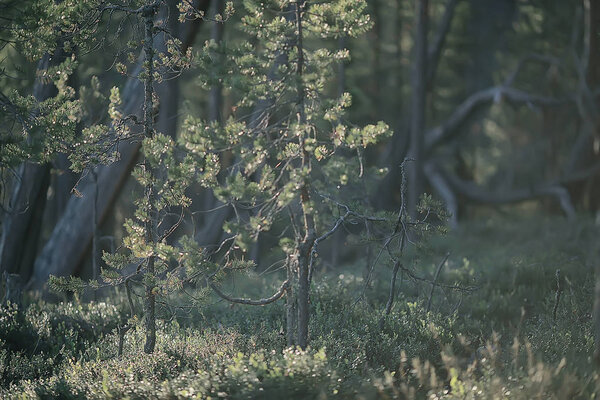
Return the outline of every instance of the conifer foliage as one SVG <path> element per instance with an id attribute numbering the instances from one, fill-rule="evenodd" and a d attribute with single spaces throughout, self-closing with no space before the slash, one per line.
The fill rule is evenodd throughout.
<path id="1" fill-rule="evenodd" d="M 235 48 L 218 48 L 215 43 L 208 43 L 202 58 L 207 72 L 200 77 L 211 77 L 208 72 L 216 68 L 211 63 L 224 57 L 211 57 L 215 52 L 224 51 L 226 61 L 221 79 L 240 96 L 233 115 L 221 126 L 189 118 L 185 125 L 184 141 L 189 151 L 200 154 L 229 154 L 234 161 L 223 172 L 223 180 L 213 188 L 217 198 L 234 209 L 236 217 L 226 223 L 225 230 L 229 235 L 223 268 L 229 267 L 236 256 L 246 259 L 251 243 L 257 240 L 261 232 L 271 231 L 281 237 L 280 246 L 287 254 L 287 278 L 278 292 L 267 300 L 272 302 L 286 293 L 287 345 L 308 346 L 309 295 L 318 242 L 328 237 L 339 227 L 337 199 L 344 193 L 344 187 L 359 183 L 367 173 L 362 166 L 362 155 L 364 148 L 390 135 L 390 130 L 384 122 L 357 128 L 344 122 L 344 115 L 352 100 L 347 92 L 337 99 L 327 95 L 337 63 L 348 60 L 348 50 L 332 50 L 327 47 L 328 40 L 362 34 L 370 27 L 364 1 L 346 0 L 325 2 L 297 1 L 244 1 L 243 27 L 250 40 Z M 215 285 L 211 284 L 218 294 L 224 295 Z M 210 78 L 202 83 L 211 86 Z"/>
<path id="2" fill-rule="evenodd" d="M 364 218 L 360 211 L 366 200 L 364 194 L 352 199 L 352 210 L 344 203 L 350 187 L 358 187 L 370 171 L 363 166 L 363 150 L 391 133 L 385 122 L 359 127 L 345 123 L 345 111 L 352 102 L 347 92 L 338 98 L 327 96 L 336 66 L 349 58 L 348 51 L 327 49 L 328 40 L 362 34 L 371 26 L 364 1 L 346 0 L 319 2 L 281 0 L 261 2 L 249 0 L 244 3 L 243 28 L 249 39 L 241 45 L 220 45 L 208 41 L 193 62 L 190 54 L 180 54 L 176 40 L 167 41 L 167 51 L 159 54 L 152 43 L 156 34 L 166 34 L 156 17 L 164 3 L 157 1 L 136 7 L 106 4 L 100 6 L 105 12 L 121 12 L 135 19 L 143 29 L 143 68 L 137 76 L 144 84 L 144 104 L 141 122 L 134 116 L 120 114 L 119 89 L 111 91 L 111 126 L 93 126 L 87 129 L 72 156 L 75 166 L 84 169 L 95 162 L 108 162 L 117 158 L 116 149 L 120 140 L 142 140 L 143 161 L 133 173 L 143 190 L 135 202 L 137 208 L 134 218 L 125 221 L 127 234 L 118 253 L 104 255 L 105 265 L 99 282 L 89 283 L 94 287 L 142 282 L 144 289 L 145 352 L 152 352 L 156 342 L 155 313 L 156 301 L 167 302 L 169 294 L 188 284 L 210 287 L 219 295 L 230 301 L 253 305 L 264 305 L 286 296 L 287 342 L 304 348 L 308 345 L 309 295 L 319 243 L 333 234 L 347 218 Z M 222 124 L 188 117 L 177 141 L 156 131 L 153 122 L 153 109 L 160 103 L 152 84 L 165 73 L 192 65 L 197 66 L 200 81 L 208 88 L 217 83 L 229 89 L 238 100 L 231 116 Z M 277 292 L 267 299 L 253 300 L 233 298 L 222 292 L 216 283 L 223 272 L 251 267 L 247 249 L 267 230 L 280 236 L 280 246 L 287 255 L 287 277 Z M 189 214 L 190 200 L 187 193 L 192 184 L 212 189 L 218 199 L 233 210 L 235 217 L 225 223 L 226 238 L 216 247 L 200 247 L 192 237 L 181 236 L 176 240 L 167 240 Z M 54 288 L 76 289 L 89 285 L 74 278 L 52 278 Z M 181 20 L 205 16 L 184 0 L 180 4 Z M 215 23 L 221 23 L 233 13 L 233 5 L 227 4 L 222 15 L 215 17 Z M 127 65 L 116 63 L 118 69 L 127 74 Z M 180 215 L 175 222 L 167 217 L 175 211 Z"/>

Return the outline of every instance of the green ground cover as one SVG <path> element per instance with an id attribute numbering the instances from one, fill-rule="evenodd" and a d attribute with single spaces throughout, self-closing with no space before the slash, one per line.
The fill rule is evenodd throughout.
<path id="1" fill-rule="evenodd" d="M 25 313 L 7 307 L 0 311 L 0 398 L 207 398 L 264 399 L 301 398 L 546 399 L 594 398 L 600 391 L 600 378 L 592 362 L 593 340 L 591 315 L 595 265 L 598 261 L 598 226 L 585 218 L 569 224 L 562 219 L 541 217 L 501 218 L 474 221 L 445 236 L 434 238 L 428 248 L 417 254 L 407 253 L 405 266 L 423 281 L 411 278 L 406 270 L 398 279 L 398 296 L 389 316 L 380 324 L 389 289 L 390 268 L 384 263 L 375 267 L 372 283 L 365 291 L 363 301 L 355 302 L 363 289 L 368 268 L 365 257 L 333 267 L 324 262 L 311 293 L 310 348 L 305 352 L 285 348 L 284 305 L 280 302 L 263 307 L 232 306 L 211 296 L 202 308 L 182 309 L 160 321 L 156 353 L 144 355 L 142 325 L 126 333 L 122 357 L 117 356 L 119 328 L 126 320 L 128 306 L 119 293 L 97 302 L 85 302 L 72 297 L 68 302 L 52 304 L 30 299 Z M 236 277 L 225 285 L 230 292 L 259 297 L 278 285 L 278 272 L 255 272 Z M 441 272 L 431 303 L 431 311 L 426 312 L 435 270 L 447 251 L 451 254 Z M 557 269 L 561 291 L 557 307 Z M 172 299 L 175 304 L 186 305 L 186 298 Z M 472 291 L 455 290 L 455 285 Z"/>

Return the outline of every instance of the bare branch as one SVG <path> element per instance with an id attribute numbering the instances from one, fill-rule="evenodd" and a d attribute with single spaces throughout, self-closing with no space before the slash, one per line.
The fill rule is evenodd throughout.
<path id="1" fill-rule="evenodd" d="M 576 214 L 575 209 L 571 201 L 570 194 L 564 187 L 557 183 L 545 183 L 519 189 L 506 189 L 496 192 L 487 191 L 474 183 L 465 181 L 451 174 L 445 173 L 440 167 L 435 167 L 439 173 L 443 176 L 453 190 L 458 193 L 475 202 L 490 204 L 496 204 L 515 203 L 541 197 L 555 197 L 559 202 L 561 207 L 569 219 L 574 218 Z"/>
<path id="2" fill-rule="evenodd" d="M 208 284 L 218 296 L 232 303 L 248 305 L 259 306 L 263 306 L 274 302 L 281 298 L 285 293 L 289 285 L 289 280 L 285 280 L 280 287 L 277 292 L 270 297 L 257 300 L 248 299 L 242 298 L 235 298 L 227 295 L 220 290 L 214 282 L 208 281 Z"/>
<path id="3" fill-rule="evenodd" d="M 353 213 L 348 209 L 344 215 L 337 220 L 331 230 L 330 230 L 321 236 L 315 239 L 312 245 L 310 253 L 309 266 L 309 273 L 308 277 L 309 285 L 312 281 L 312 279 L 314 268 L 314 264 L 315 258 L 317 254 L 317 247 L 320 242 L 326 239 L 335 233 L 348 216 L 349 216 Z"/>
<path id="4" fill-rule="evenodd" d="M 440 263 L 437 268 L 435 276 L 433 281 L 432 284 L 430 295 L 428 301 L 426 311 L 429 312 L 431 308 L 431 305 L 434 292 L 441 270 L 444 265 L 448 259 L 450 254 L 451 253 L 447 253 L 443 260 Z"/>
<path id="5" fill-rule="evenodd" d="M 512 103 L 522 103 L 530 105 L 549 106 L 558 106 L 574 101 L 574 97 L 564 98 L 558 98 L 541 96 L 528 93 L 521 90 L 505 86 L 495 86 L 475 93 L 470 96 L 459 105 L 451 116 L 443 123 L 427 132 L 425 138 L 425 146 L 428 152 L 445 141 L 455 136 L 460 132 L 457 128 L 480 106 L 493 101 L 498 102 L 502 100 L 506 100 Z"/>

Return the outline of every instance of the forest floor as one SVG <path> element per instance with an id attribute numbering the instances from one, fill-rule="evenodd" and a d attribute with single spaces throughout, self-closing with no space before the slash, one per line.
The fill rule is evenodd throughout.
<path id="1" fill-rule="evenodd" d="M 143 354 L 144 333 L 141 326 L 126 333 L 122 357 L 118 357 L 119 327 L 127 316 L 128 305 L 120 293 L 98 303 L 72 300 L 55 305 L 32 299 L 24 314 L 4 307 L 0 312 L 0 398 L 283 398 L 381 398 L 474 399 L 592 398 L 600 393 L 600 378 L 592 360 L 593 338 L 591 318 L 594 284 L 594 269 L 598 261 L 598 226 L 588 218 L 569 223 L 560 217 L 511 217 L 474 220 L 442 237 L 435 237 L 425 250 L 406 254 L 405 269 L 398 278 L 398 294 L 390 314 L 382 320 L 390 284 L 391 269 L 385 263 L 374 267 L 371 283 L 364 288 L 369 266 L 364 257 L 334 268 L 326 263 L 316 276 L 311 296 L 310 348 L 305 352 L 285 348 L 284 304 L 280 302 L 263 307 L 232 306 L 209 295 L 201 305 L 180 311 L 159 323 L 157 350 L 152 356 Z M 228 293 L 262 298 L 281 283 L 281 272 L 248 273 L 224 283 Z M 442 268 L 432 296 L 431 282 L 446 252 L 451 254 Z M 190 302 L 183 295 L 174 301 L 183 307 Z M 430 312 L 425 311 L 431 297 Z"/>

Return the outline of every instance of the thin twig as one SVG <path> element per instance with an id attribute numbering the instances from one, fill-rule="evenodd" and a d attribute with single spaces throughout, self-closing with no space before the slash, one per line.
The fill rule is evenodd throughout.
<path id="1" fill-rule="evenodd" d="M 449 257 L 450 253 L 447 253 L 443 260 L 442 261 L 438 266 L 432 285 L 430 294 L 427 305 L 426 311 L 429 312 L 431 308 L 431 305 L 434 292 L 441 270 Z"/>
<path id="2" fill-rule="evenodd" d="M 388 300 L 386 305 L 385 314 L 381 318 L 379 322 L 379 329 L 381 330 L 385 321 L 385 318 L 390 314 L 393 304 L 395 297 L 396 292 L 395 287 L 398 271 L 400 270 L 401 264 L 398 259 L 395 263 L 392 274 L 390 289 Z"/>

